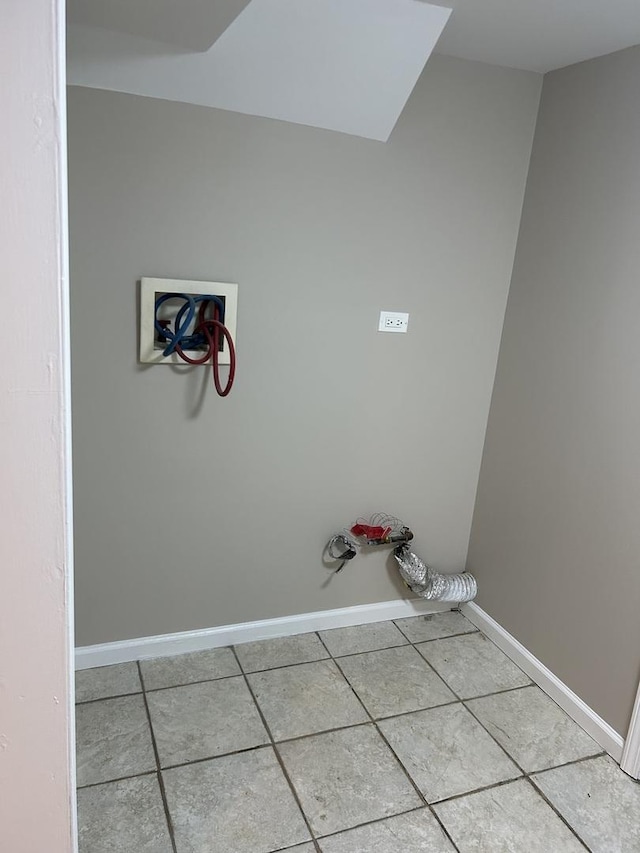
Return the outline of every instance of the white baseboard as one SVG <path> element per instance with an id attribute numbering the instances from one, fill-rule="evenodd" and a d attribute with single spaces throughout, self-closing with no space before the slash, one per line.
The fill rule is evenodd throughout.
<path id="1" fill-rule="evenodd" d="M 77 648 L 75 654 L 76 669 L 79 670 L 162 656 L 166 656 L 315 631 L 377 622 L 448 610 L 451 606 L 417 599 L 390 601 L 209 628 L 170 634 L 145 637 Z M 620 735 L 517 640 L 476 604 L 468 603 L 461 608 L 465 616 L 488 637 L 585 730 L 608 753 L 619 763 L 622 756 L 624 741 Z"/>
<path id="2" fill-rule="evenodd" d="M 75 654 L 75 667 L 79 670 L 143 659 L 203 650 L 271 638 L 408 617 L 451 609 L 451 605 L 413 599 L 391 601 L 342 608 L 184 632 L 139 638 L 77 648 Z"/>
<path id="3" fill-rule="evenodd" d="M 465 616 L 489 638 L 602 747 L 615 761 L 620 762 L 625 741 L 618 733 L 517 640 L 477 605 L 474 602 L 462 605 L 461 609 Z"/>
<path id="4" fill-rule="evenodd" d="M 628 733 L 625 743 L 621 761 L 621 769 L 627 773 L 636 780 L 640 779 L 640 687 L 635 701 Z"/>

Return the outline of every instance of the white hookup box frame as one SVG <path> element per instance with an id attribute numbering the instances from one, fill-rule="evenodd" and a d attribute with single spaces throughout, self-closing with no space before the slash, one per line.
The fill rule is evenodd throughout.
<path id="1" fill-rule="evenodd" d="M 158 341 L 154 323 L 155 317 L 155 305 L 157 298 L 167 293 L 184 293 L 192 296 L 203 295 L 213 295 L 223 299 L 225 307 L 224 324 L 229 331 L 235 346 L 236 339 L 238 284 L 231 283 L 179 280 L 159 278 L 142 278 L 140 282 L 140 344 L 139 361 L 143 363 L 185 365 L 184 361 L 175 352 L 167 356 L 163 355 L 164 346 Z M 162 319 L 174 319 L 180 307 L 168 301 L 163 304 Z M 219 354 L 219 363 L 223 365 L 231 363 L 229 349 L 222 335 L 223 347 Z M 198 350 L 185 350 L 192 358 L 203 354 Z"/>

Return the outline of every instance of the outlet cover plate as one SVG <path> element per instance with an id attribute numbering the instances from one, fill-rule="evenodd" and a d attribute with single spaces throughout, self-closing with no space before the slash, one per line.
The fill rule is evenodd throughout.
<path id="1" fill-rule="evenodd" d="M 224 298 L 225 308 L 225 325 L 229 331 L 235 346 L 236 339 L 237 305 L 238 285 L 234 283 L 177 280 L 156 278 L 142 278 L 140 284 L 140 344 L 139 361 L 143 363 L 184 365 L 185 364 L 175 352 L 166 357 L 162 354 L 164 348 L 157 339 L 154 322 L 156 298 L 166 293 L 183 293 L 191 295 L 214 295 Z M 230 354 L 225 341 L 219 356 L 219 364 L 230 364 Z M 165 317 L 170 318 L 171 310 L 171 301 L 166 303 Z M 197 351 L 187 351 L 190 355 L 197 356 L 203 354 Z"/>
<path id="2" fill-rule="evenodd" d="M 406 333 L 408 329 L 409 314 L 402 312 L 381 311 L 379 321 L 378 331 L 384 332 L 401 333 Z"/>

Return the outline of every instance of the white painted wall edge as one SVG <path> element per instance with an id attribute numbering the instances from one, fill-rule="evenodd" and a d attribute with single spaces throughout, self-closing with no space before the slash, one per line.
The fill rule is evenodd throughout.
<path id="1" fill-rule="evenodd" d="M 65 0 L 56 0 L 56 63 L 58 111 L 61 156 L 58 165 L 60 237 L 60 266 L 62 289 L 60 334 L 61 338 L 64 441 L 65 544 L 66 580 L 67 663 L 69 678 L 68 693 L 69 721 L 68 759 L 71 782 L 71 815 L 72 853 L 77 853 L 79 848 L 77 798 L 75 794 L 77 779 L 74 652 L 75 638 L 75 618 L 73 476 L 71 349 L 69 227 L 67 114 L 67 88 L 66 67 L 67 45 L 66 37 L 67 29 Z"/>
<path id="2" fill-rule="evenodd" d="M 636 698 L 629 728 L 622 755 L 621 764 L 621 769 L 635 779 L 640 779 L 640 687 L 639 687 Z"/>
<path id="3" fill-rule="evenodd" d="M 72 659 L 72 555 L 70 473 L 70 436 L 67 209 L 66 205 L 65 0 L 31 0 L 27 3 L 0 3 L 0 53 L 0 114 L 11 132 L 0 135 L 0 193 L 4 202 L 0 214 L 0 279 L 7 350 L 14 350 L 23 336 L 26 317 L 33 344 L 0 367 L 0 435 L 5 454 L 0 485 L 3 524 L 0 548 L 3 570 L 0 615 L 1 678 L 0 847 L 7 851 L 76 853 L 74 739 Z M 20 282 L 20 299 L 11 298 L 14 284 Z"/>
<path id="4" fill-rule="evenodd" d="M 526 648 L 483 610 L 473 602 L 462 605 L 461 609 L 465 616 L 491 640 L 608 753 L 615 761 L 620 762 L 623 753 L 624 739 L 604 720 Z M 638 732 L 638 746 L 640 746 L 640 732 Z"/>
<path id="5" fill-rule="evenodd" d="M 154 657 L 172 655 L 267 639 L 341 627 L 346 627 L 449 610 L 452 606 L 442 603 L 429 602 L 419 599 L 390 601 L 294 615 L 250 622 L 162 635 L 138 638 L 76 648 L 75 662 L 77 670 L 85 669 Z"/>

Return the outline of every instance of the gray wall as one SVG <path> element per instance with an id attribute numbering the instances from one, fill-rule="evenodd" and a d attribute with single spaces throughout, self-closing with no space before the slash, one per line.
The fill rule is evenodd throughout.
<path id="1" fill-rule="evenodd" d="M 640 525 L 638 521 L 640 497 L 640 285 L 640 47 L 546 75 L 488 429 L 467 566 L 479 576 L 479 603 L 619 732 L 626 733 L 640 671 Z"/>
<path id="2" fill-rule="evenodd" d="M 209 109 L 89 89 L 70 90 L 69 110 L 77 631 L 79 645 L 399 598 L 404 595 L 391 560 L 380 552 L 357 560 L 330 582 L 320 556 L 328 535 L 358 517 L 380 509 L 402 516 L 417 532 L 417 550 L 437 567 L 452 571 L 464 565 L 486 424 L 541 85 L 540 76 L 434 56 L 416 88 L 388 144 Z M 238 379 L 229 398 L 217 399 L 202 367 L 185 376 L 166 366 L 137 365 L 136 281 L 143 275 L 239 282 Z M 379 309 L 411 312 L 407 336 L 376 333 Z"/>

